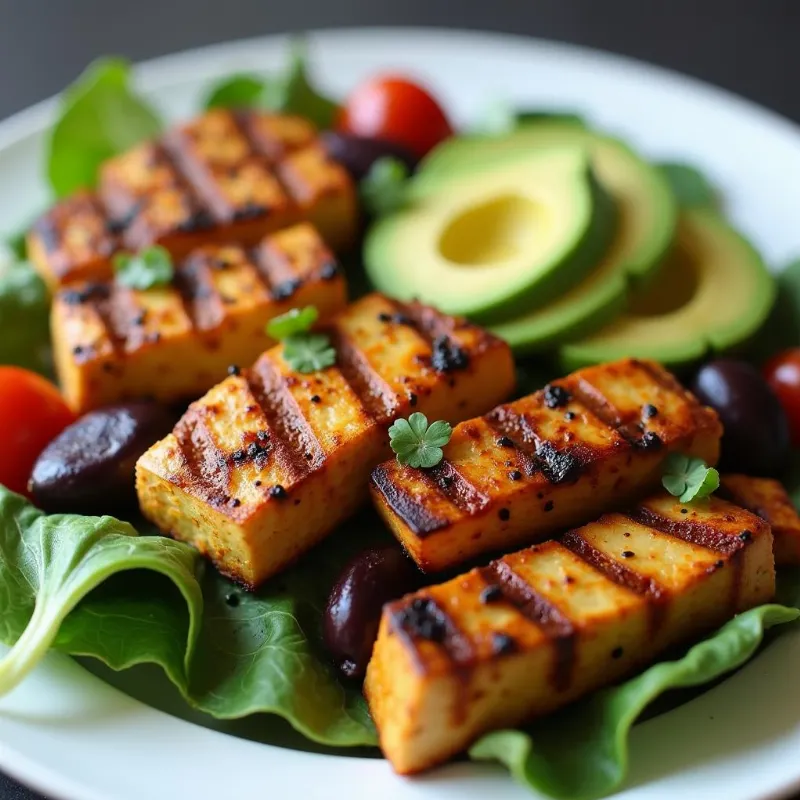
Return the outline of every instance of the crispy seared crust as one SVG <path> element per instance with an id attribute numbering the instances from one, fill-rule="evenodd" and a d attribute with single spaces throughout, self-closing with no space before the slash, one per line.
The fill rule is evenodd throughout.
<path id="1" fill-rule="evenodd" d="M 541 541 L 559 531 L 626 504 L 659 485 L 662 461 L 671 450 L 703 457 L 710 465 L 717 462 L 721 429 L 717 415 L 682 388 L 672 376 L 655 363 L 628 359 L 576 372 L 541 391 L 458 425 L 445 449 L 445 460 L 432 470 L 406 468 L 393 459 L 376 467 L 371 476 L 371 491 L 375 507 L 423 571 L 448 569 L 480 554 Z"/>
<path id="2" fill-rule="evenodd" d="M 722 476 L 719 494 L 727 499 L 759 516 L 770 524 L 773 532 L 775 561 L 778 566 L 787 566 L 800 565 L 800 517 L 785 488 L 779 481 L 765 478 L 756 478 L 735 474 L 727 474 Z"/>
<path id="3" fill-rule="evenodd" d="M 669 647 L 695 639 L 740 612 L 772 599 L 775 583 L 771 529 L 764 521 L 717 498 L 683 507 L 673 496 L 658 495 L 626 514 L 610 514 L 557 540 L 537 545 L 385 606 L 364 689 L 384 753 L 398 772 L 406 774 L 429 768 L 461 751 L 486 731 L 518 724 L 547 713 L 639 669 Z"/>
<path id="4" fill-rule="evenodd" d="M 79 414 L 100 406 L 146 396 L 167 402 L 194 399 L 224 377 L 230 365 L 249 366 L 272 342 L 264 330 L 268 320 L 296 306 L 315 305 L 323 319 L 341 310 L 347 302 L 347 283 L 333 256 L 311 225 L 304 223 L 269 235 L 259 246 L 250 251 L 238 246 L 207 246 L 192 252 L 177 268 L 174 286 L 137 291 L 113 282 L 87 282 L 60 290 L 54 298 L 51 321 L 56 367 L 66 401 Z"/>
<path id="5" fill-rule="evenodd" d="M 163 531 L 190 542 L 212 558 L 219 568 L 245 585 L 254 586 L 279 571 L 345 520 L 366 498 L 370 468 L 389 455 L 387 427 L 393 420 L 419 410 L 433 418 L 462 419 L 491 407 L 513 390 L 514 368 L 508 345 L 475 326 L 440 314 L 418 304 L 401 305 L 375 293 L 353 304 L 326 327 L 337 352 L 337 366 L 307 375 L 295 373 L 283 359 L 280 345 L 264 354 L 251 370 L 225 380 L 192 406 L 171 435 L 151 449 L 137 464 L 137 485 L 142 512 Z M 432 353 L 456 350 L 460 357 L 460 366 L 442 364 Z"/>
<path id="6" fill-rule="evenodd" d="M 97 193 L 80 192 L 56 205 L 34 224 L 27 239 L 31 260 L 50 287 L 81 281 L 109 279 L 112 255 L 119 250 L 137 251 L 155 243 L 163 245 L 178 259 L 200 245 L 235 242 L 247 247 L 256 244 L 265 234 L 305 220 L 315 225 L 329 245 L 336 250 L 347 248 L 354 240 L 358 215 L 355 188 L 347 172 L 324 154 L 311 123 L 297 117 L 215 109 L 188 123 L 169 131 L 159 140 L 146 142 L 107 162 L 102 168 Z"/>

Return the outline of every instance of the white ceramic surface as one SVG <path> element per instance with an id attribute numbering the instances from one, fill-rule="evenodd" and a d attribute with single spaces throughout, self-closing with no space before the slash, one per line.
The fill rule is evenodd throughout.
<path id="1" fill-rule="evenodd" d="M 775 266 L 800 251 L 800 132 L 794 125 L 750 103 L 690 79 L 635 62 L 582 49 L 507 36 L 397 29 L 325 32 L 311 36 L 315 69 L 324 85 L 339 95 L 377 69 L 395 68 L 428 78 L 461 122 L 471 119 L 498 94 L 524 106 L 582 110 L 595 123 L 628 138 L 649 157 L 692 161 L 701 165 L 723 192 L 728 213 Z M 51 655 L 19 689 L 0 701 L 0 767 L 51 796 L 68 800 L 214 800 L 243 797 L 415 800 L 509 800 L 531 796 L 498 768 L 459 763 L 414 780 L 397 779 L 384 761 L 308 754 L 260 744 L 194 725 L 135 701 L 62 656 Z M 784 796 L 800 786 L 800 699 L 796 677 L 800 670 L 800 630 L 776 640 L 742 671 L 692 702 L 636 727 L 633 734 L 630 779 L 620 797 L 632 800 L 712 798 L 751 800 Z M 139 86 L 171 117 L 189 116 L 209 81 L 234 71 L 278 67 L 285 51 L 283 39 L 267 38 L 214 47 L 153 61 L 138 69 Z M 49 100 L 0 124 L 0 230 L 14 230 L 47 203 L 47 190 L 41 178 L 43 134 L 55 109 Z"/>

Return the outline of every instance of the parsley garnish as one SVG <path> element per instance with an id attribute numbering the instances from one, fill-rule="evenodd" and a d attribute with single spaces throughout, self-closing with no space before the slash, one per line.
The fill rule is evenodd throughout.
<path id="1" fill-rule="evenodd" d="M 307 306 L 301 309 L 294 308 L 284 314 L 274 317 L 267 325 L 266 332 L 272 338 L 278 340 L 284 340 L 291 336 L 309 331 L 318 318 L 318 312 L 315 306 Z"/>
<path id="2" fill-rule="evenodd" d="M 146 248 L 137 254 L 122 252 L 115 255 L 113 261 L 117 281 L 130 288 L 138 290 L 145 290 L 156 287 L 170 284 L 174 277 L 174 269 L 170 253 L 163 247 L 157 245 Z"/>
<path id="3" fill-rule="evenodd" d="M 336 364 L 336 352 L 331 345 L 329 337 L 320 333 L 300 333 L 290 335 L 284 339 L 283 357 L 292 369 L 303 374 L 309 374 Z"/>
<path id="4" fill-rule="evenodd" d="M 398 463 L 415 468 L 431 468 L 440 463 L 443 457 L 442 447 L 448 443 L 452 434 L 452 426 L 444 421 L 437 421 L 429 426 L 427 417 L 419 412 L 415 412 L 407 419 L 397 419 L 389 429 L 390 443 L 391 449 L 396 453 Z"/>
<path id="5" fill-rule="evenodd" d="M 408 186 L 409 171 L 407 165 L 399 159 L 392 156 L 384 156 L 375 161 L 366 175 L 360 182 L 359 189 L 362 202 L 368 214 L 373 217 L 377 217 L 397 211 L 406 203 Z"/>
<path id="6" fill-rule="evenodd" d="M 679 498 L 681 502 L 688 502 L 692 500 L 707 497 L 713 493 L 720 486 L 720 479 L 718 471 L 714 468 L 708 466 L 702 459 L 691 457 L 678 453 L 671 453 L 665 461 L 662 483 L 667 490 L 671 494 Z"/>

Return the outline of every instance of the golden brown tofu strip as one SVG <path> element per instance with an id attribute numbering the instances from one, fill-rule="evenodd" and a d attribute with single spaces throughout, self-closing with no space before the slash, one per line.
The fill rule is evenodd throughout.
<path id="1" fill-rule="evenodd" d="M 670 451 L 681 451 L 717 463 L 721 428 L 717 416 L 681 387 L 672 376 L 655 363 L 628 359 L 576 372 L 534 394 L 498 408 L 483 417 L 459 424 L 445 449 L 443 463 L 430 470 L 411 469 L 392 460 L 378 466 L 371 475 L 371 491 L 375 507 L 421 569 L 432 572 L 450 568 L 480 554 L 532 543 L 626 504 L 659 485 L 663 460 Z"/>
<path id="2" fill-rule="evenodd" d="M 323 320 L 342 309 L 347 301 L 346 281 L 332 254 L 311 225 L 305 223 L 270 235 L 253 251 L 235 245 L 200 247 L 178 265 L 174 286 L 135 291 L 115 282 L 90 282 L 61 290 L 54 298 L 51 322 L 57 371 L 66 401 L 79 414 L 104 405 L 146 396 L 168 402 L 194 399 L 223 378 L 231 365 L 248 366 L 273 342 L 266 333 L 266 322 L 296 306 L 315 305 Z"/>
<path id="3" fill-rule="evenodd" d="M 508 345 L 475 326 L 414 303 L 403 305 L 375 293 L 351 305 L 325 328 L 336 351 L 336 365 L 310 374 L 299 374 L 284 360 L 282 345 L 265 353 L 251 369 L 225 380 L 192 406 L 171 435 L 153 447 L 137 464 L 137 485 L 142 512 L 163 531 L 194 544 L 227 574 L 247 586 L 255 586 L 281 570 L 333 530 L 367 500 L 370 469 L 390 454 L 387 426 L 418 409 L 433 419 L 462 419 L 491 407 L 514 389 L 514 366 Z M 441 352 L 458 352 L 457 364 L 442 359 Z"/>
<path id="4" fill-rule="evenodd" d="M 734 474 L 724 474 L 721 480 L 721 486 L 718 494 L 759 516 L 770 524 L 773 532 L 775 558 L 777 566 L 793 566 L 800 565 L 800 517 L 784 486 L 777 480 Z"/>
<path id="5" fill-rule="evenodd" d="M 686 506 L 667 494 L 655 496 L 627 514 L 610 514 L 568 534 L 560 541 L 550 541 L 513 554 L 440 585 L 431 587 L 385 606 L 378 637 L 367 672 L 365 691 L 384 753 L 398 773 L 414 773 L 451 758 L 488 730 L 517 725 L 552 711 L 588 693 L 639 670 L 668 648 L 692 641 L 745 610 L 771 600 L 776 587 L 770 526 L 756 516 L 716 498 Z"/>
<path id="6" fill-rule="evenodd" d="M 158 140 L 145 142 L 103 164 L 96 193 L 82 192 L 57 204 L 34 225 L 27 239 L 32 261 L 50 287 L 85 280 L 109 279 L 113 254 L 119 250 L 138 251 L 155 243 L 164 246 L 178 259 L 200 245 L 234 242 L 251 247 L 266 234 L 305 220 L 315 224 L 328 245 L 337 250 L 348 247 L 354 239 L 358 214 L 355 186 L 345 169 L 325 155 L 311 123 L 298 117 L 214 109 L 186 124 L 174 128 Z"/>

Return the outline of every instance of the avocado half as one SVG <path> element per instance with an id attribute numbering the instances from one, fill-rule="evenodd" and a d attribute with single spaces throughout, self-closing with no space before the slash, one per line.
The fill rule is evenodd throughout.
<path id="1" fill-rule="evenodd" d="M 450 314 L 466 315 L 482 321 L 502 319 L 550 302 L 581 281 L 607 248 L 615 229 L 615 206 L 593 175 L 589 153 L 584 146 L 570 145 L 514 152 L 471 164 L 470 168 L 420 174 L 412 182 L 407 204 L 399 211 L 378 220 L 368 232 L 363 252 L 368 277 L 378 289 L 401 300 L 416 297 Z"/>
<path id="2" fill-rule="evenodd" d="M 675 367 L 701 359 L 710 352 L 720 352 L 733 348 L 751 337 L 765 321 L 775 300 L 776 287 L 760 256 L 748 241 L 732 228 L 712 209 L 683 210 L 680 215 L 676 241 L 659 275 L 653 283 L 633 296 L 629 310 L 607 326 L 588 337 L 561 347 L 559 353 L 561 364 L 568 370 L 625 356 L 654 359 Z"/>
<path id="3" fill-rule="evenodd" d="M 517 353 L 526 354 L 549 348 L 567 339 L 580 338 L 602 327 L 625 309 L 629 288 L 645 285 L 657 271 L 674 237 L 677 217 L 677 206 L 673 193 L 660 171 L 645 161 L 622 142 L 573 123 L 539 122 L 521 128 L 504 137 L 462 137 L 445 142 L 434 150 L 421 165 L 421 175 L 428 176 L 473 168 L 477 164 L 516 153 L 551 147 L 556 143 L 588 148 L 597 179 L 613 198 L 618 216 L 616 233 L 608 248 L 582 282 L 543 308 L 529 309 L 515 317 L 492 326 L 493 331 L 508 341 Z"/>

